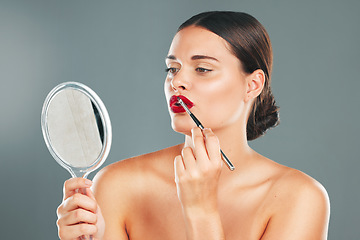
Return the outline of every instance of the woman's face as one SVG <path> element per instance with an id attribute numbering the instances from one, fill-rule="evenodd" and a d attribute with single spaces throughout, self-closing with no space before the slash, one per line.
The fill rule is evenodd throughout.
<path id="1" fill-rule="evenodd" d="M 203 28 L 190 26 L 183 29 L 176 34 L 170 47 L 166 62 L 168 73 L 165 82 L 164 89 L 172 122 L 172 126 L 175 131 L 189 135 L 191 128 L 196 125 L 183 109 L 183 108 L 174 104 L 176 97 L 180 95 L 185 97 L 184 101 L 197 118 L 201 121 L 204 126 L 210 128 L 215 131 L 237 124 L 245 124 L 244 98 L 246 93 L 246 78 L 248 74 L 244 73 L 240 62 L 230 51 L 227 42 L 217 35 Z"/>

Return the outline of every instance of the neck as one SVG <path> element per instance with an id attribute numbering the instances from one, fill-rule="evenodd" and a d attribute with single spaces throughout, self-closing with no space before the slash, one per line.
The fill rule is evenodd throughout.
<path id="1" fill-rule="evenodd" d="M 235 125 L 220 129 L 212 130 L 218 138 L 220 143 L 220 147 L 222 150 L 233 164 L 236 169 L 244 169 L 244 165 L 245 165 L 250 161 L 250 157 L 255 152 L 249 147 L 246 136 L 246 129 L 239 126 L 241 124 L 235 124 Z M 184 147 L 193 147 L 191 136 L 185 135 L 185 142 Z M 223 169 L 227 168 L 226 164 L 224 163 Z"/>

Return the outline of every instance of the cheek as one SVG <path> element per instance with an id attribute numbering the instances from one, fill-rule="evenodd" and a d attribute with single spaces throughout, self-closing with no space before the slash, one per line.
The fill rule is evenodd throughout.
<path id="1" fill-rule="evenodd" d="M 171 95 L 170 92 L 170 81 L 167 79 L 165 79 L 164 84 L 164 91 L 166 99 L 167 103 L 168 102 L 171 96 L 169 95 Z"/>
<path id="2" fill-rule="evenodd" d="M 232 78 L 223 81 L 206 84 L 202 90 L 203 96 L 198 96 L 201 97 L 202 109 L 198 109 L 201 111 L 201 115 L 205 117 L 207 122 L 208 122 L 209 126 L 218 126 L 223 125 L 227 123 L 237 121 L 244 112 L 244 104 L 243 100 L 245 95 L 245 85 L 241 79 L 236 78 Z"/>
<path id="3" fill-rule="evenodd" d="M 232 105 L 233 103 L 242 101 L 244 98 L 246 90 L 245 88 L 246 86 L 243 80 L 236 77 L 225 78 L 221 81 L 216 81 L 207 83 L 202 86 L 201 92 L 206 96 L 207 102 L 215 104 L 222 104 L 227 103 Z"/>

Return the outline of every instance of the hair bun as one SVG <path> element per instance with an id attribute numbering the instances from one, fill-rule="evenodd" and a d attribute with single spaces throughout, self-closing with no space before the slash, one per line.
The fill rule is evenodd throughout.
<path id="1" fill-rule="evenodd" d="M 253 140 L 265 134 L 268 129 L 275 127 L 279 124 L 279 108 L 276 104 L 275 100 L 270 90 L 265 98 L 261 98 L 262 96 L 258 96 L 254 103 L 254 105 L 248 119 L 247 126 L 247 140 Z"/>

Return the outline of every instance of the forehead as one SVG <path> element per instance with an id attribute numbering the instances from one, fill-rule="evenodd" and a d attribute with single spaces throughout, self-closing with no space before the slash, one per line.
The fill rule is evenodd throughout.
<path id="1" fill-rule="evenodd" d="M 174 37 L 169 50 L 168 56 L 172 55 L 178 58 L 188 59 L 195 55 L 204 55 L 214 57 L 220 60 L 225 57 L 235 57 L 230 50 L 229 44 L 222 38 L 216 34 L 206 29 L 199 27 L 193 26 L 189 26 L 179 31 Z"/>

